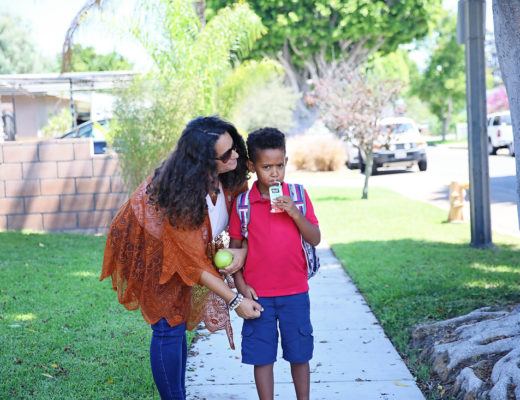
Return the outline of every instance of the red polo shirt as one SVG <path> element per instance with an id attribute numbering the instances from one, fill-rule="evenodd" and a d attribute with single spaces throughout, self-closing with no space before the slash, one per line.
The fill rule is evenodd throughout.
<path id="1" fill-rule="evenodd" d="M 307 268 L 305 258 L 301 244 L 300 233 L 292 218 L 286 213 L 270 213 L 270 200 L 262 198 L 255 181 L 249 193 L 250 207 L 250 219 L 248 227 L 248 253 L 243 272 L 245 281 L 256 290 L 258 296 L 267 297 L 290 295 L 308 292 Z M 229 225 L 229 234 L 232 239 L 242 240 L 240 220 L 236 208 L 236 200 L 232 208 Z M 319 225 L 316 217 L 308 194 L 305 191 L 306 207 L 306 218 L 314 225 Z M 282 183 L 283 194 L 289 196 L 288 184 Z"/>

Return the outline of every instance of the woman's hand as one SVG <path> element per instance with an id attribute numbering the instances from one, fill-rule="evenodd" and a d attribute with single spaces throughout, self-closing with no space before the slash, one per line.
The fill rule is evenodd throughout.
<path id="1" fill-rule="evenodd" d="M 247 254 L 247 248 L 227 248 L 226 250 L 233 254 L 233 260 L 231 264 L 226 268 L 219 271 L 221 274 L 228 275 L 233 274 L 238 271 L 242 268 L 245 262 Z"/>
<path id="2" fill-rule="evenodd" d="M 263 307 L 258 303 L 248 298 L 244 298 L 237 308 L 235 310 L 239 316 L 245 319 L 254 319 L 260 317 L 262 310 L 263 312 Z"/>

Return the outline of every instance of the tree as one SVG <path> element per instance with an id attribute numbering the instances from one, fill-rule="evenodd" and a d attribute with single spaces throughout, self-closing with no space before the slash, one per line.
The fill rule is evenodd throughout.
<path id="1" fill-rule="evenodd" d="M 409 53 L 404 49 L 400 48 L 395 51 L 387 54 L 374 53 L 365 64 L 368 71 L 373 75 L 381 79 L 388 79 L 401 82 L 403 88 L 409 89 L 411 86 L 419 77 L 418 67 L 414 61 L 410 59 Z"/>
<path id="2" fill-rule="evenodd" d="M 441 122 L 441 129 L 442 139 L 444 140 L 452 118 L 453 114 L 459 111 L 464 107 L 465 101 L 465 74 L 464 49 L 457 43 L 456 36 L 456 19 L 452 16 L 447 16 L 441 20 L 439 36 L 428 66 L 415 86 L 414 91 L 420 99 L 428 103 L 430 110 Z"/>
<path id="3" fill-rule="evenodd" d="M 153 69 L 148 73 L 137 77 L 132 85 L 121 90 L 115 106 L 114 117 L 109 138 L 118 151 L 124 177 L 130 190 L 136 187 L 172 150 L 183 128 L 189 120 L 197 116 L 219 113 L 224 117 L 228 117 L 237 99 L 245 98 L 249 89 L 265 79 L 278 75 L 281 68 L 278 64 L 268 60 L 252 63 L 238 64 L 238 56 L 246 56 L 255 42 L 266 31 L 260 20 L 246 4 L 240 4 L 220 10 L 218 14 L 203 26 L 192 0 L 150 0 L 143 4 L 143 12 L 135 22 L 132 31 L 148 52 L 154 64 Z M 81 18 L 75 18 L 71 26 L 64 49 L 72 48 L 73 34 Z M 80 11 L 96 6 L 96 1 L 89 0 Z"/>
<path id="4" fill-rule="evenodd" d="M 19 18 L 10 16 L 3 13 L 0 17 L 0 74 L 8 74 L 36 72 L 41 61 L 37 55 L 35 48 L 30 38 L 30 32 Z"/>
<path id="5" fill-rule="evenodd" d="M 78 44 L 75 44 L 72 49 L 72 57 L 70 71 L 73 72 L 101 71 L 129 70 L 132 68 L 132 64 L 115 51 L 105 54 L 98 54 L 92 46 L 84 47 Z"/>
<path id="6" fill-rule="evenodd" d="M 392 80 L 384 80 L 367 74 L 358 69 L 353 70 L 346 63 L 342 63 L 330 70 L 326 76 L 317 82 L 314 93 L 318 107 L 326 126 L 338 135 L 355 144 L 365 156 L 365 180 L 362 195 L 363 200 L 368 198 L 368 182 L 372 173 L 373 159 L 373 149 L 376 141 L 386 142 L 388 138 L 382 137 L 382 133 L 378 125 L 384 111 L 400 91 L 400 83 Z"/>
<path id="7" fill-rule="evenodd" d="M 316 80 L 325 75 L 330 63 L 342 59 L 352 67 L 362 64 L 368 56 L 378 50 L 386 54 L 397 49 L 398 45 L 426 35 L 441 6 L 440 0 L 404 0 L 400 1 L 376 0 L 340 0 L 336 1 L 320 0 L 282 1 L 250 0 L 249 4 L 269 30 L 268 34 L 260 40 L 254 55 L 276 57 L 285 68 L 294 88 L 299 90 L 306 89 L 308 79 Z M 229 3 L 223 0 L 206 0 L 209 20 L 215 11 Z"/>
<path id="8" fill-rule="evenodd" d="M 517 204 L 518 218 L 520 224 L 520 99 L 518 94 L 520 93 L 520 66 L 518 62 L 518 56 L 520 53 L 520 26 L 517 21 L 520 21 L 520 2 L 509 0 L 493 1 L 493 13 L 495 32 L 495 37 L 498 56 L 502 77 L 506 87 L 509 99 L 514 136 L 514 143 L 516 159 L 516 168 L 518 200 Z"/>

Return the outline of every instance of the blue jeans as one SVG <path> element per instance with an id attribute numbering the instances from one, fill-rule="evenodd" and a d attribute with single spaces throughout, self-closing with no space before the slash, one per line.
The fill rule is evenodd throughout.
<path id="1" fill-rule="evenodd" d="M 185 377 L 187 357 L 186 327 L 185 323 L 170 327 L 167 321 L 163 318 L 151 326 L 153 331 L 150 348 L 150 359 L 153 378 L 162 400 L 186 400 Z"/>

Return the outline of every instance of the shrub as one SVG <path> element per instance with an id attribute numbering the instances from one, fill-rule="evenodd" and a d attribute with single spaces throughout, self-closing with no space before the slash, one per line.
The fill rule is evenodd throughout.
<path id="1" fill-rule="evenodd" d="M 346 159 L 346 153 L 344 143 L 339 139 L 331 135 L 322 135 L 318 136 L 312 135 L 300 135 L 289 139 L 287 142 L 287 148 L 289 156 L 289 161 L 297 170 L 316 171 L 336 171 L 340 169 L 344 166 Z"/>

